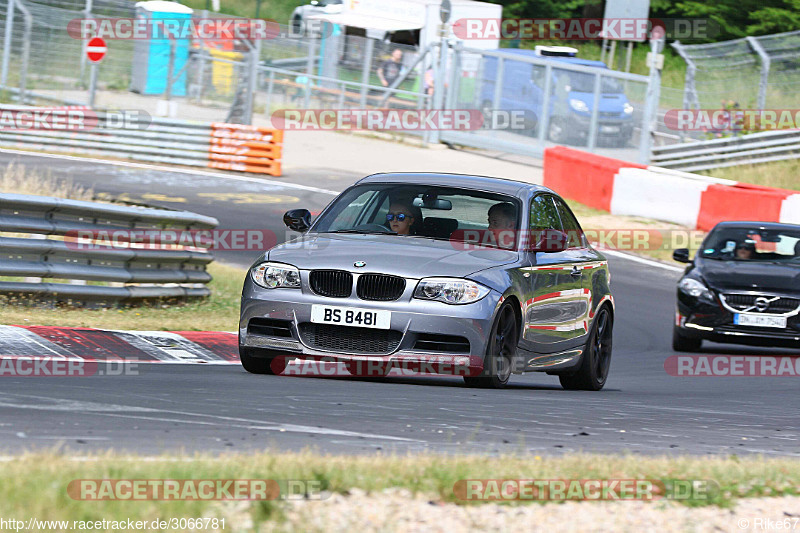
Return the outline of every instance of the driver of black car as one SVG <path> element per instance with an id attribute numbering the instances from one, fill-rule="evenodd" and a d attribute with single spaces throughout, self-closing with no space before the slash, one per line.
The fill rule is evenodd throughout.
<path id="1" fill-rule="evenodd" d="M 744 241 L 736 245 L 735 254 L 735 258 L 739 260 L 747 260 L 754 259 L 757 252 L 754 243 L 749 241 Z"/>

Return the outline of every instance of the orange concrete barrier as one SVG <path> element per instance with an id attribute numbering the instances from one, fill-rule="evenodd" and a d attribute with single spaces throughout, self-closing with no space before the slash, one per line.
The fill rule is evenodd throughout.
<path id="1" fill-rule="evenodd" d="M 614 178 L 621 168 L 625 167 L 646 168 L 646 166 L 597 155 L 561 146 L 547 148 L 544 152 L 544 185 L 552 189 L 563 197 L 600 210 L 610 211 L 614 185 Z"/>
<path id="2" fill-rule="evenodd" d="M 209 144 L 209 161 L 207 165 L 211 168 L 268 174 L 274 176 L 281 176 L 281 165 L 280 161 L 282 154 L 283 131 L 248 125 L 220 123 L 212 123 Z"/>

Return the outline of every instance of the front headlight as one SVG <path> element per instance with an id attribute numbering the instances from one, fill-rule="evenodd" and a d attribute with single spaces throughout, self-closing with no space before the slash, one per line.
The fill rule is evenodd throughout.
<path id="1" fill-rule="evenodd" d="M 491 291 L 488 288 L 472 281 L 455 278 L 428 278 L 420 280 L 414 293 L 414 298 L 444 302 L 448 304 L 466 304 L 478 301 L 487 295 Z"/>
<path id="2" fill-rule="evenodd" d="M 574 111 L 579 112 L 588 113 L 589 109 L 588 105 L 583 101 L 579 99 L 570 99 L 569 102 L 570 106 Z"/>
<path id="3" fill-rule="evenodd" d="M 270 289 L 279 288 L 300 288 L 300 276 L 299 271 L 296 267 L 286 264 L 265 262 L 258 265 L 251 270 L 252 279 L 259 286 Z"/>
<path id="4" fill-rule="evenodd" d="M 703 299 L 710 302 L 714 301 L 713 293 L 700 281 L 689 277 L 681 279 L 678 286 L 681 291 L 693 297 Z"/>
<path id="5" fill-rule="evenodd" d="M 633 113 L 634 109 L 634 108 L 630 103 L 626 102 L 623 108 L 623 110 L 624 114 L 629 115 Z"/>

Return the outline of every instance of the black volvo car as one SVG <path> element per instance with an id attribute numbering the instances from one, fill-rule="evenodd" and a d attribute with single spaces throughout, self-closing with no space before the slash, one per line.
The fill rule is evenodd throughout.
<path id="1" fill-rule="evenodd" d="M 689 264 L 678 284 L 676 313 L 673 336 L 673 349 L 677 351 L 694 351 L 699 349 L 704 339 L 717 342 L 780 347 L 800 347 L 800 226 L 791 224 L 756 222 L 722 222 L 715 226 L 704 240 L 701 248 L 692 261 L 688 249 L 676 249 L 673 254 L 673 260 Z"/>

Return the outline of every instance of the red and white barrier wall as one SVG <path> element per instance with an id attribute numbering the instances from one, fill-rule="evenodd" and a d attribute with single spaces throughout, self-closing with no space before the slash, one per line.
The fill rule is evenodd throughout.
<path id="1" fill-rule="evenodd" d="M 800 193 L 792 191 L 755 185 L 627 162 L 560 146 L 546 149 L 544 159 L 544 185 L 554 190 L 566 198 L 614 214 L 639 216 L 672 222 L 702 230 L 708 230 L 722 220 L 745 220 L 796 223 L 800 225 Z"/>

